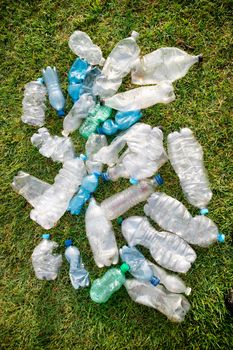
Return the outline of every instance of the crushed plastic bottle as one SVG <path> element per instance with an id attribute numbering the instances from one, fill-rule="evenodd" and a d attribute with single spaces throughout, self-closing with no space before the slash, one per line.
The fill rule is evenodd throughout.
<path id="1" fill-rule="evenodd" d="M 43 127 L 38 130 L 36 134 L 35 132 L 31 138 L 31 140 L 32 144 L 38 148 L 40 153 L 41 154 L 46 157 L 58 162 L 64 162 L 75 157 L 75 152 L 73 144 L 71 139 L 67 137 L 51 136 L 48 130 L 48 129 Z"/>
<path id="2" fill-rule="evenodd" d="M 97 172 L 94 173 L 86 176 L 85 176 L 82 181 L 81 185 L 78 192 L 77 193 L 71 200 L 69 204 L 69 206 L 67 210 L 73 215 L 79 215 L 85 203 L 90 199 L 92 194 L 96 191 L 97 187 L 98 187 L 99 177 L 101 174 Z"/>
<path id="3" fill-rule="evenodd" d="M 137 32 L 133 31 L 130 37 L 124 39 L 118 42 L 106 60 L 104 65 L 102 71 L 101 75 L 96 79 L 93 89 L 94 93 L 102 98 L 111 96 L 115 94 L 122 83 L 122 78 L 126 76 L 130 71 L 139 57 L 140 50 L 136 42 L 136 38 L 140 35 Z"/>
<path id="4" fill-rule="evenodd" d="M 85 145 L 86 157 L 87 155 L 86 166 L 87 172 L 90 174 L 97 172 L 101 173 L 103 169 L 103 163 L 101 162 L 95 161 L 94 158 L 95 155 L 102 147 L 107 146 L 107 140 L 105 135 L 91 134 L 88 139 Z"/>
<path id="5" fill-rule="evenodd" d="M 29 203 L 34 207 L 37 204 L 40 197 L 45 191 L 49 189 L 51 185 L 29 174 L 22 171 L 19 171 L 17 175 L 14 178 L 12 183 L 12 187 L 16 193 L 23 196 L 27 201 Z"/>
<path id="6" fill-rule="evenodd" d="M 33 252 L 32 257 L 32 262 L 36 277 L 41 280 L 55 280 L 57 277 L 60 268 L 62 264 L 62 254 L 53 254 L 53 250 L 57 248 L 58 244 L 54 241 L 50 241 L 50 234 L 42 234 L 42 240 L 39 245 L 36 246 Z"/>
<path id="7" fill-rule="evenodd" d="M 91 96 L 95 96 L 94 92 L 93 91 L 93 86 L 98 76 L 100 76 L 101 72 L 101 70 L 97 67 L 95 67 L 93 68 L 87 72 L 84 80 L 82 84 L 80 94 L 85 94 L 87 93 L 93 95 Z"/>
<path id="8" fill-rule="evenodd" d="M 144 201 L 152 194 L 157 186 L 163 184 L 163 179 L 158 173 L 153 179 L 140 181 L 139 184 L 131 186 L 126 189 L 111 196 L 102 201 L 101 206 L 108 220 L 112 220 L 118 218 L 126 212 L 131 208 Z"/>
<path id="9" fill-rule="evenodd" d="M 190 308 L 190 305 L 187 299 L 181 294 L 176 294 L 168 292 L 164 287 L 160 285 L 155 288 L 148 282 L 135 279 L 127 279 L 124 285 L 128 293 L 132 300 L 140 304 L 151 307 L 159 311 L 164 314 L 167 318 L 173 322 L 182 322 Z"/>
<path id="10" fill-rule="evenodd" d="M 66 249 L 65 252 L 65 256 L 70 265 L 69 274 L 72 285 L 74 289 L 78 289 L 80 287 L 85 287 L 89 286 L 90 281 L 89 279 L 89 275 L 88 271 L 84 268 L 84 264 L 82 262 L 79 249 L 73 245 L 72 239 L 71 241 L 70 239 L 65 241 L 65 245 Z"/>
<path id="11" fill-rule="evenodd" d="M 68 76 L 68 81 L 69 83 L 68 88 L 68 92 L 74 103 L 79 99 L 80 94 L 83 82 L 87 73 L 88 69 L 90 69 L 90 65 L 84 60 L 77 58 L 74 62 L 69 71 Z"/>
<path id="12" fill-rule="evenodd" d="M 159 284 L 160 280 L 155 276 L 153 271 L 151 267 L 143 255 L 139 250 L 134 247 L 130 247 L 124 246 L 120 249 L 119 250 L 120 256 L 123 262 L 127 264 L 130 268 L 129 269 L 130 274 L 136 278 L 141 280 L 148 281 L 153 285 L 155 286 Z"/>
<path id="13" fill-rule="evenodd" d="M 124 237 L 128 243 L 129 246 L 141 245 L 149 249 L 150 253 L 156 262 L 163 267 L 167 269 L 171 270 L 175 272 L 186 273 L 190 269 L 191 265 L 196 259 L 196 254 L 194 250 L 180 237 L 168 232 L 159 232 L 154 229 L 150 224 L 146 217 L 134 216 L 126 219 L 122 222 L 122 232 Z"/>
<path id="14" fill-rule="evenodd" d="M 74 158 L 76 159 L 69 160 L 63 163 L 63 167 L 55 178 L 54 183 L 50 188 L 41 195 L 37 203 L 34 207 L 30 214 L 31 219 L 35 221 L 40 225 L 46 229 L 49 229 L 53 227 L 63 215 L 67 209 L 70 201 L 73 196 L 78 189 L 81 183 L 82 179 L 86 174 L 86 171 L 84 163 L 80 158 Z"/>
<path id="15" fill-rule="evenodd" d="M 189 243 L 203 247 L 206 247 L 217 241 L 224 242 L 224 235 L 219 232 L 217 227 L 212 220 L 202 215 L 192 216 L 183 204 L 174 198 L 163 193 L 155 192 L 147 199 L 148 203 L 144 207 L 144 213 L 148 216 L 164 229 L 176 234 Z"/>
<path id="16" fill-rule="evenodd" d="M 92 96 L 88 94 L 83 94 L 79 99 L 73 106 L 69 112 L 66 116 L 63 121 L 63 129 L 62 134 L 63 136 L 67 136 L 79 128 L 83 120 L 87 117 L 89 112 L 95 107 L 95 102 Z"/>
<path id="17" fill-rule="evenodd" d="M 47 91 L 43 83 L 41 78 L 40 78 L 36 81 L 32 81 L 26 84 L 24 88 L 25 88 L 24 93 L 24 97 L 22 102 L 23 112 L 21 119 L 24 123 L 34 126 L 43 126 L 45 119 L 45 112 L 46 108 L 45 104 Z"/>
<path id="18" fill-rule="evenodd" d="M 124 263 L 119 267 L 121 268 L 110 268 L 102 277 L 95 280 L 92 284 L 90 291 L 90 296 L 93 301 L 97 303 L 103 303 L 107 302 L 112 295 L 121 288 L 121 286 L 126 282 L 125 273 L 129 270 L 129 266 L 125 263 Z"/>
<path id="19" fill-rule="evenodd" d="M 167 156 L 163 146 L 163 132 L 157 127 L 152 128 L 150 125 L 142 123 L 137 123 L 124 133 L 118 135 L 109 146 L 104 147 L 95 155 L 94 159 L 101 162 L 109 165 L 109 167 L 106 175 L 106 179 L 115 181 L 121 177 L 139 180 L 145 179 L 155 174 L 158 170 L 167 160 Z M 118 159 L 119 153 L 127 146 L 128 147 L 121 155 Z"/>
<path id="20" fill-rule="evenodd" d="M 165 47 L 154 51 L 144 56 L 136 62 L 132 70 L 131 76 L 133 84 L 142 85 L 153 84 L 157 84 L 163 81 L 168 81 L 173 82 L 185 76 L 191 66 L 197 62 L 202 61 L 202 55 L 194 56 L 190 55 L 183 51 L 177 48 L 173 47 Z"/>
<path id="21" fill-rule="evenodd" d="M 91 65 L 103 65 L 105 60 L 104 59 L 102 55 L 101 49 L 96 45 L 94 45 L 91 39 L 85 32 L 80 31 L 76 31 L 70 36 L 69 40 L 69 44 L 68 42 L 70 48 L 76 55 L 85 60 Z"/>
<path id="22" fill-rule="evenodd" d="M 65 99 L 62 92 L 59 81 L 57 71 L 55 67 L 51 68 L 49 65 L 47 68 L 42 70 L 43 77 L 47 88 L 49 99 L 51 105 L 57 112 L 58 116 L 64 116 L 65 114 L 64 109 L 65 103 Z"/>
<path id="23" fill-rule="evenodd" d="M 191 204 L 203 210 L 202 213 L 208 213 L 206 207 L 211 199 L 212 197 L 212 192 L 210 188 L 203 160 L 203 152 L 202 148 L 189 128 L 184 128 L 179 131 L 168 134 L 168 152 L 170 161 L 174 169 L 180 180 L 180 184 L 187 199 Z"/>
<path id="24" fill-rule="evenodd" d="M 162 82 L 157 85 L 153 86 L 147 86 L 141 87 L 123 92 L 104 99 L 104 102 L 106 106 L 110 107 L 119 111 L 128 111 L 144 109 L 159 103 L 163 103 L 166 104 L 171 102 L 175 100 L 175 96 L 173 87 L 170 82 Z"/>
<path id="25" fill-rule="evenodd" d="M 98 132 L 101 134 L 112 135 L 119 131 L 126 130 L 130 128 L 130 127 L 141 119 L 142 115 L 141 111 L 137 110 L 137 111 L 117 112 L 115 116 L 115 120 L 109 119 L 108 119 L 98 128 Z"/>
<path id="26" fill-rule="evenodd" d="M 100 206 L 96 202 L 94 198 L 92 197 L 85 215 L 86 232 L 94 258 L 96 265 L 100 268 L 104 266 L 109 266 L 112 264 L 117 264 L 119 255 L 116 241 L 114 232 L 110 221 L 106 217 L 104 212 Z"/>
<path id="27" fill-rule="evenodd" d="M 80 134 L 85 138 L 87 139 L 92 133 L 94 133 L 99 125 L 111 116 L 112 110 L 112 109 L 106 106 L 102 106 L 99 102 L 89 113 L 87 117 L 81 126 L 79 130 Z"/>

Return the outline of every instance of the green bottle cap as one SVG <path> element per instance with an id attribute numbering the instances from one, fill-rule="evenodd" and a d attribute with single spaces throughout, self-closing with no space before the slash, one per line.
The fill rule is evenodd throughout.
<path id="1" fill-rule="evenodd" d="M 127 263 L 123 263 L 120 267 L 121 272 L 124 274 L 128 271 L 129 271 L 130 267 Z"/>

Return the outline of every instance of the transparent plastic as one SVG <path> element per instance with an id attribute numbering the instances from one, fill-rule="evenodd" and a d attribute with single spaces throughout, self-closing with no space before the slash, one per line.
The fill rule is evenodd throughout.
<path id="1" fill-rule="evenodd" d="M 81 89 L 86 75 L 88 70 L 90 67 L 88 63 L 84 60 L 77 58 L 74 62 L 69 71 L 68 76 L 68 81 L 69 83 L 68 88 L 68 92 L 74 103 L 78 100 L 81 93 Z"/>
<path id="2" fill-rule="evenodd" d="M 126 112 L 117 112 L 114 118 L 114 120 L 110 119 L 106 120 L 103 124 L 98 130 L 100 133 L 108 135 L 112 135 L 119 131 L 128 129 L 134 124 L 140 120 L 143 114 L 139 111 L 128 111 Z"/>
<path id="3" fill-rule="evenodd" d="M 107 140 L 105 135 L 91 134 L 88 139 L 85 145 L 85 150 L 87 158 L 86 163 L 86 168 L 88 173 L 91 174 L 94 172 L 99 172 L 101 173 L 103 169 L 103 163 L 101 162 L 95 161 L 94 158 L 95 155 L 102 147 L 107 146 Z"/>
<path id="4" fill-rule="evenodd" d="M 92 95 L 95 96 L 93 89 L 93 86 L 98 76 L 100 76 L 101 72 L 101 70 L 97 67 L 95 67 L 93 68 L 87 72 L 86 76 L 82 84 L 80 94 L 85 94 L 87 93 Z"/>

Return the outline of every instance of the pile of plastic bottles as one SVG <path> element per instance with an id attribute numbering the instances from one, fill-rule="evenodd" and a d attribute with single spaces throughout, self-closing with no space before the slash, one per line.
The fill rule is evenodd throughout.
<path id="1" fill-rule="evenodd" d="M 202 55 L 192 56 L 177 48 L 160 48 L 144 56 L 140 56 L 140 49 L 137 43 L 138 33 L 133 32 L 131 36 L 119 41 L 105 61 L 100 49 L 85 32 L 75 31 L 69 39 L 69 47 L 77 56 L 68 73 L 68 93 L 74 104 L 66 115 L 65 110 L 65 99 L 60 85 L 56 68 L 48 67 L 42 70 L 42 77 L 25 85 L 22 121 L 33 126 L 41 127 L 31 136 L 31 141 L 41 154 L 55 162 L 61 162 L 61 168 L 51 184 L 21 171 L 14 178 L 12 185 L 15 191 L 24 197 L 32 206 L 30 218 L 47 230 L 52 229 L 68 210 L 72 215 L 85 215 L 86 234 L 96 265 L 100 268 L 121 262 L 117 267 L 109 268 L 105 274 L 91 283 L 90 296 L 95 303 L 104 303 L 118 290 L 124 285 L 131 299 L 138 303 L 151 307 L 161 312 L 174 322 L 182 322 L 191 305 L 183 294 L 189 295 L 191 291 L 179 276 L 168 272 L 187 273 L 197 257 L 191 245 L 205 247 L 215 242 L 223 242 L 224 238 L 213 221 L 207 217 L 208 211 L 207 207 L 212 195 L 203 161 L 203 153 L 202 148 L 189 128 L 185 128 L 168 134 L 166 151 L 163 144 L 163 132 L 160 127 L 155 127 L 138 121 L 143 117 L 142 110 L 159 103 L 171 103 L 175 98 L 174 89 L 172 83 L 185 75 L 193 64 L 202 60 Z M 37 279 L 53 280 L 57 278 L 62 262 L 62 255 L 53 252 L 58 246 L 47 233 L 42 235 L 42 240 L 35 248 L 32 254 L 32 263 Z M 163 184 L 163 179 L 157 172 L 169 160 L 180 181 L 181 187 L 188 202 L 201 210 L 200 214 L 193 217 L 182 203 L 163 192 L 158 192 L 158 187 Z M 65 241 L 65 257 L 69 264 L 69 274 L 72 286 L 76 289 L 89 286 L 90 282 L 89 274 L 82 261 L 79 250 L 70 239 Z M 105 186 L 106 181 L 116 181 L 121 178 L 129 179 L 130 185 L 125 189 L 97 203 L 93 195 L 99 186 Z M 47 95 L 51 106 L 56 110 L 59 117 L 63 117 L 63 129 L 60 136 L 50 134 L 49 130 L 44 127 Z M 84 154 L 77 155 L 72 141 L 69 135 L 78 129 L 85 140 Z M 122 234 L 128 245 L 118 248 L 111 220 L 115 219 L 121 224 Z M 122 220 L 121 216 L 137 204 L 145 201 L 144 216 L 131 216 Z M 121 93 L 117 92 L 127 74 L 131 74 L 132 84 L 142 86 Z M 135 246 L 142 246 L 148 249 L 153 259 L 158 265 L 147 260 Z M 106 135 L 118 134 L 109 145 Z M 161 227 L 160 232 L 152 226 L 147 217 Z M 83 208 L 89 204 L 84 214 Z"/>

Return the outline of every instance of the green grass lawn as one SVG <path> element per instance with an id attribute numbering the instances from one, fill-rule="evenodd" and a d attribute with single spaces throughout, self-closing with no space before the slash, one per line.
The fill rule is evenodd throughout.
<path id="1" fill-rule="evenodd" d="M 231 286 L 233 278 L 232 245 L 232 178 L 233 172 L 232 151 L 233 126 L 230 117 L 230 63 L 231 53 L 229 46 L 231 38 L 230 1 L 225 0 L 173 1 L 163 0 L 153 1 L 145 0 L 137 1 L 59 0 L 25 1 L 1 0 L 1 87 L 0 102 L 1 124 L 1 148 L 3 155 L 1 163 L 1 288 L 1 314 L 0 337 L 1 349 L 91 349 L 152 349 L 233 349 L 233 324 L 225 308 L 224 296 Z M 61 166 L 45 158 L 31 145 L 30 138 L 36 129 L 20 122 L 24 85 L 40 76 L 41 69 L 48 65 L 57 66 L 64 91 L 67 89 L 67 72 L 75 57 L 68 47 L 68 38 L 75 29 L 86 31 L 101 48 L 106 57 L 117 42 L 135 30 L 140 33 L 139 44 L 143 55 L 162 46 L 175 46 L 194 54 L 203 54 L 205 60 L 201 66 L 195 65 L 186 76 L 175 84 L 176 101 L 168 105 L 157 105 L 144 111 L 143 121 L 152 125 L 163 125 L 165 136 L 170 132 L 185 126 L 192 128 L 204 149 L 205 159 L 214 195 L 209 207 L 211 217 L 226 236 L 226 244 L 216 244 L 207 249 L 196 249 L 198 257 L 191 270 L 183 278 L 193 291 L 189 298 L 192 308 L 182 324 L 173 324 L 157 311 L 134 303 L 123 288 L 104 305 L 96 305 L 90 300 L 88 288 L 76 291 L 71 286 L 68 274 L 68 264 L 64 261 L 59 278 L 53 282 L 39 281 L 35 278 L 29 257 L 45 231 L 29 218 L 30 207 L 23 198 L 13 192 L 10 185 L 14 176 L 20 169 L 51 183 Z M 64 253 L 63 244 L 65 239 L 72 238 L 81 251 L 84 262 L 93 280 L 105 272 L 96 267 L 85 235 L 84 216 L 76 217 L 66 214 L 51 232 L 52 236 L 60 245 L 60 251 Z M 198 212 L 184 200 L 176 175 L 168 163 L 160 170 L 165 180 L 163 191 L 184 202 L 193 214 Z M 99 201 L 128 186 L 128 181 L 122 180 L 107 186 L 102 183 L 95 195 Z M 54 134 L 59 134 L 62 128 L 62 120 L 57 117 L 55 111 L 48 106 L 45 125 Z M 78 133 L 71 135 L 78 152 L 84 152 L 84 141 Z M 119 225 L 113 222 L 119 246 L 124 244 Z M 130 211 L 127 216 L 134 214 L 143 215 L 143 204 Z M 131 86 L 128 78 L 123 88 Z M 67 112 L 72 104 L 68 98 Z"/>

